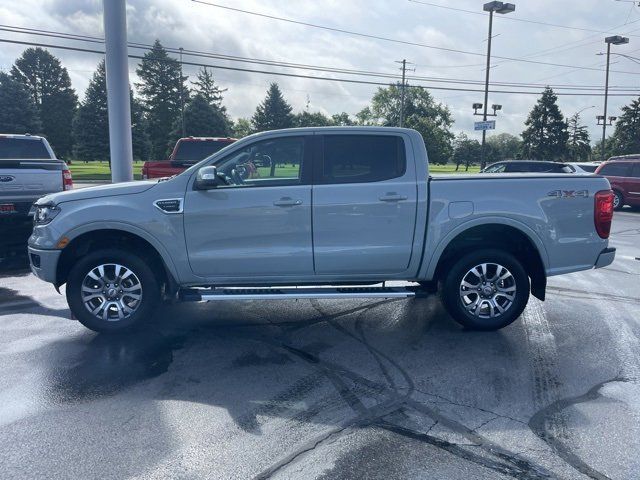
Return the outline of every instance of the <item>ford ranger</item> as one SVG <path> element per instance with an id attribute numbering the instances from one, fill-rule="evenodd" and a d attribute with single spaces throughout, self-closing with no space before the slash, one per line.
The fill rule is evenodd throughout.
<path id="1" fill-rule="evenodd" d="M 198 301 L 255 300 L 298 298 L 396 298 L 420 296 L 439 288 L 443 304 L 454 319 L 466 327 L 489 330 L 505 327 L 520 316 L 531 294 L 544 300 L 547 277 L 611 264 L 616 251 L 607 245 L 613 212 L 613 196 L 607 179 L 594 175 L 546 174 L 511 174 L 429 177 L 427 152 L 421 134 L 411 129 L 372 127 L 327 127 L 271 131 L 248 136 L 170 179 L 101 186 L 46 196 L 38 201 L 34 228 L 28 247 L 32 273 L 57 287 L 66 283 L 66 296 L 73 315 L 89 329 L 113 332 L 139 325 L 153 318 L 152 313 L 164 297 Z"/>
<path id="2" fill-rule="evenodd" d="M 50 193 L 64 191 L 73 187 L 71 175 L 65 162 L 57 160 L 45 137 L 30 135 L 0 134 L 0 229 L 2 233 L 0 253 L 1 258 L 8 247 L 19 246 L 24 247 L 32 226 L 33 203 L 40 197 Z"/>

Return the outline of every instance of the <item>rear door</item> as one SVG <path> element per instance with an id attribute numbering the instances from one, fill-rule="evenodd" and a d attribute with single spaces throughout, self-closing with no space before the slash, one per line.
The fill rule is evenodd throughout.
<path id="1" fill-rule="evenodd" d="M 640 162 L 638 162 L 633 165 L 632 169 L 631 176 L 627 181 L 628 191 L 628 202 L 633 205 L 640 205 Z"/>
<path id="2" fill-rule="evenodd" d="M 316 274 L 348 275 L 389 274 L 403 273 L 408 269 L 412 254 L 417 202 L 417 193 L 415 163 L 409 138 L 402 134 L 367 134 L 337 133 L 317 136 L 318 147 L 314 161 L 313 220 L 314 265 Z"/>

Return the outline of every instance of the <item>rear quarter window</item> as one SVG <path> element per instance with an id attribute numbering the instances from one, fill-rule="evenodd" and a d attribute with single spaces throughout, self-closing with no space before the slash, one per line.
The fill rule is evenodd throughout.
<path id="1" fill-rule="evenodd" d="M 383 181 L 403 176 L 406 170 L 406 159 L 404 142 L 401 137 L 389 135 L 324 135 L 322 171 L 320 173 L 320 183 L 330 184 L 339 183 L 359 183 Z"/>
<path id="2" fill-rule="evenodd" d="M 598 173 L 605 176 L 620 176 L 622 177 L 629 176 L 630 172 L 631 163 L 610 163 L 603 166 Z"/>

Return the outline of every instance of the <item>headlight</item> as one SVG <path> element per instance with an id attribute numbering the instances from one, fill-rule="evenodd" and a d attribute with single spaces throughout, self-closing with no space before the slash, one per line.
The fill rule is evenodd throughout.
<path id="1" fill-rule="evenodd" d="M 34 216 L 34 224 L 39 225 L 47 224 L 53 220 L 61 210 L 57 206 L 45 205 L 43 206 L 37 206 Z"/>

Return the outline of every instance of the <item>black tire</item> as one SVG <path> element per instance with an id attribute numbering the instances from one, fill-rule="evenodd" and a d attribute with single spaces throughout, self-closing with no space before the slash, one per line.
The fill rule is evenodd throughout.
<path id="1" fill-rule="evenodd" d="M 161 298 L 161 288 L 156 273 L 142 257 L 122 249 L 111 248 L 96 251 L 80 258 L 73 266 L 67 279 L 66 295 L 69 306 L 74 316 L 86 327 L 97 332 L 119 332 L 132 329 L 142 324 L 151 317 Z M 87 281 L 91 282 L 87 275 L 101 265 L 116 265 L 122 266 L 131 271 L 137 282 L 140 286 L 140 290 L 134 290 L 135 295 L 140 294 L 140 301 L 132 300 L 131 295 L 119 293 L 126 306 L 134 310 L 130 313 L 125 313 L 123 308 L 112 309 L 107 313 L 107 317 L 116 316 L 119 312 L 123 312 L 123 319 L 103 319 L 93 314 L 85 304 L 82 294 L 83 286 Z M 103 295 L 92 304 L 98 305 L 108 297 Z M 109 269 L 115 267 L 107 266 L 105 270 L 109 277 Z M 126 279 L 122 279 L 121 289 L 125 286 Z M 117 282 L 109 285 L 118 287 Z M 121 298 L 114 296 L 114 301 Z M 115 278 L 115 273 L 110 276 Z M 102 283 L 98 282 L 94 287 Z"/>
<path id="2" fill-rule="evenodd" d="M 443 279 L 443 283 L 440 292 L 442 301 L 449 314 L 459 323 L 467 328 L 477 330 L 497 330 L 510 324 L 518 318 L 526 306 L 529 298 L 530 286 L 529 279 L 524 268 L 517 258 L 505 251 L 490 249 L 483 249 L 465 255 L 450 265 Z M 486 298 L 480 295 L 486 292 L 477 293 L 475 288 L 471 289 L 462 286 L 462 281 L 466 280 L 475 286 L 475 282 L 468 281 L 474 278 L 478 277 L 478 288 L 483 288 L 482 279 L 473 273 L 469 276 L 470 270 L 483 264 L 490 264 L 486 268 L 488 274 L 498 278 L 498 265 L 506 269 L 512 275 L 504 280 L 491 282 L 486 281 L 486 288 L 491 290 Z M 507 297 L 497 290 L 500 288 L 509 289 L 515 286 L 515 293 L 510 303 L 507 307 Z M 482 312 L 486 311 L 488 315 L 498 310 L 496 304 L 505 310 L 493 316 L 481 316 Z M 476 315 L 468 309 L 479 303 L 482 308 L 476 309 Z M 461 294 L 462 289 L 468 295 L 463 298 Z M 500 277 L 505 274 L 501 269 Z"/>
<path id="3" fill-rule="evenodd" d="M 618 211 L 622 209 L 624 206 L 624 199 L 622 195 L 619 191 L 615 190 L 613 190 L 614 196 L 614 210 Z M 617 200 L 617 204 L 616 206 L 616 202 Z"/>

